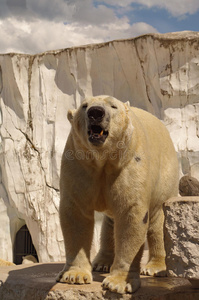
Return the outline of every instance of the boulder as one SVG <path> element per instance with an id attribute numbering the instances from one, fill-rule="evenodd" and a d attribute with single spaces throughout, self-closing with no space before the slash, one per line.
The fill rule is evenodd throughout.
<path id="1" fill-rule="evenodd" d="M 179 184 L 179 192 L 181 196 L 199 196 L 199 182 L 196 178 L 186 175 L 181 178 Z"/>
<path id="2" fill-rule="evenodd" d="M 194 286 L 199 288 L 199 197 L 174 197 L 165 202 L 164 206 L 165 222 L 164 227 L 165 239 L 166 261 L 167 270 L 168 276 L 181 277 L 188 278 L 192 282 Z"/>

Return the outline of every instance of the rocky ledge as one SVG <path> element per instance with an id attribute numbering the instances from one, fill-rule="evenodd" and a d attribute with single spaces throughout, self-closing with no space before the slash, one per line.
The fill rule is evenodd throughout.
<path id="1" fill-rule="evenodd" d="M 46 264 L 23 265 L 2 267 L 0 268 L 0 280 L 1 284 L 0 289 L 0 299 L 3 300 L 55 300 L 62 299 L 77 300 L 115 299 L 152 300 L 178 300 L 183 296 L 183 300 L 195 300 L 199 299 L 199 290 L 193 288 L 190 282 L 186 279 L 174 278 L 142 277 L 142 285 L 140 289 L 132 295 L 128 294 L 122 295 L 102 290 L 101 283 L 105 275 L 100 273 L 94 273 L 94 280 L 92 284 L 86 285 L 72 285 L 56 283 L 55 279 L 56 275 L 64 265 L 61 263 L 50 263 Z"/>

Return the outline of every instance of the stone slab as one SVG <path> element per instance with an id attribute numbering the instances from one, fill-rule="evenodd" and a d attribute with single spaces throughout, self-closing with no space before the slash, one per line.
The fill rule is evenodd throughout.
<path id="1" fill-rule="evenodd" d="M 140 300 L 177 300 L 181 299 L 186 300 L 199 300 L 199 290 L 193 288 L 189 281 L 185 279 L 174 278 L 141 277 L 141 288 L 135 293 L 131 295 L 129 294 L 122 295 L 102 290 L 101 283 L 106 275 L 101 273 L 93 273 L 94 280 L 92 284 L 84 285 L 71 285 L 59 283 L 56 283 L 55 278 L 58 272 L 62 269 L 63 265 L 62 263 L 55 263 L 39 264 L 40 263 L 32 265 L 20 265 L 16 266 L 0 267 L 0 280 L 1 284 L 0 289 L 0 300 L 62 300 L 66 299 L 73 300 L 97 300 L 111 299 Z"/>
<path id="2" fill-rule="evenodd" d="M 166 257 L 166 262 L 168 275 L 173 276 L 182 277 L 194 280 L 194 287 L 197 279 L 199 288 L 199 197 L 175 197 L 168 200 L 164 205 L 165 220 L 164 229 Z"/>

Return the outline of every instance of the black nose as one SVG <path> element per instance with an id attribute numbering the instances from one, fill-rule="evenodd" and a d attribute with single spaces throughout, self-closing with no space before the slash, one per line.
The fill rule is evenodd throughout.
<path id="1" fill-rule="evenodd" d="M 94 106 L 90 108 L 89 109 L 87 113 L 88 117 L 92 122 L 92 120 L 94 121 L 98 121 L 98 122 L 102 120 L 105 115 L 105 111 L 103 107 L 99 106 Z"/>

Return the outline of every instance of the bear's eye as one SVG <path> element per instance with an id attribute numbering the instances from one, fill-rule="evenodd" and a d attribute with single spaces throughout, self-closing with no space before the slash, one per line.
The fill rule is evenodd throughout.
<path id="1" fill-rule="evenodd" d="M 117 109 L 117 106 L 113 105 L 110 106 L 114 109 Z"/>
<path id="2" fill-rule="evenodd" d="M 88 104 L 86 103 L 84 104 L 83 104 L 82 108 L 87 108 Z"/>

